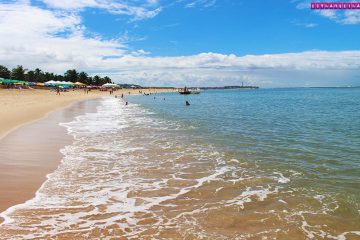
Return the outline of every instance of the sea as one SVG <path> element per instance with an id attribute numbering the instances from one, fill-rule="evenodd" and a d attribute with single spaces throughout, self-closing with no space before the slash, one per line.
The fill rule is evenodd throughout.
<path id="1" fill-rule="evenodd" d="M 96 112 L 80 115 L 70 122 L 60 123 L 74 138 L 73 143 L 62 149 L 63 158 L 57 170 L 50 174 L 33 199 L 9 209 L 0 215 L 6 219 L 0 226 L 0 239 L 339 239 L 360 239 L 360 88 L 290 88 L 292 89 L 204 90 L 200 94 L 182 95 L 175 93 L 157 93 L 149 95 L 125 95 L 124 99 L 112 96 L 101 99 Z M 184 105 L 187 100 L 191 106 Z"/>

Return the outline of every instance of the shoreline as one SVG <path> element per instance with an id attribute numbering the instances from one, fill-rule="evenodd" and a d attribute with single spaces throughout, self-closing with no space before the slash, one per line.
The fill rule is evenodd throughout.
<path id="1" fill-rule="evenodd" d="M 357 179 L 357 170 L 348 168 L 354 166 L 351 159 L 356 159 L 356 145 L 348 146 L 346 142 L 324 152 L 313 149 L 334 143 L 317 144 L 334 125 L 326 125 L 327 117 L 306 127 L 313 129 L 321 125 L 325 126 L 321 131 L 302 139 L 303 120 L 294 115 L 290 118 L 296 125 L 288 127 L 288 118 L 283 118 L 290 110 L 283 107 L 281 112 L 268 110 L 279 109 L 279 102 L 293 92 L 275 93 L 264 99 L 259 98 L 252 103 L 253 95 L 215 92 L 200 99 L 194 96 L 195 107 L 190 109 L 183 105 L 184 98 L 177 94 L 163 94 L 165 101 L 159 95 L 145 96 L 127 96 L 123 99 L 108 97 L 98 100 L 87 100 L 57 113 L 56 119 L 52 114 L 46 119 L 19 129 L 5 138 L 21 136 L 14 140 L 11 149 L 24 142 L 38 148 L 42 145 L 38 138 L 33 140 L 26 129 L 38 125 L 33 131 L 44 135 L 46 143 L 43 147 L 53 158 L 41 157 L 42 161 L 54 166 L 60 158 L 60 163 L 52 173 L 48 174 L 33 198 L 11 207 L 0 214 L 4 220 L 0 227 L 0 235 L 7 239 L 48 239 L 151 238 L 167 239 L 200 238 L 258 238 L 262 236 L 270 238 L 284 238 L 289 237 L 301 239 L 313 237 L 344 238 L 352 239 L 358 237 L 359 219 L 354 201 L 358 199 L 354 183 Z M 310 113 L 304 120 L 315 119 L 321 106 L 330 111 L 333 105 L 327 104 L 330 94 L 318 100 L 324 103 L 315 109 L 305 100 L 319 99 L 313 92 L 305 94 L 303 90 L 290 100 L 289 109 L 297 102 L 301 113 L 305 108 Z M 47 123 L 51 118 L 65 128 L 73 140 L 69 145 L 61 133 L 52 132 Z M 349 120 L 341 125 L 345 129 L 349 122 L 356 122 L 348 108 L 343 108 L 344 117 Z M 340 166 L 338 171 L 323 171 L 324 162 Z M 93 111 L 97 105 L 97 112 L 75 117 L 73 122 L 64 123 L 63 119 L 71 119 L 80 113 Z M 28 157 L 34 152 L 20 148 L 13 152 Z M 226 111 L 217 111 L 213 99 L 224 99 L 219 106 Z M 54 154 L 59 148 L 61 140 L 67 145 L 61 149 L 62 158 Z M 340 91 L 341 98 L 329 102 L 334 103 L 348 99 L 348 95 Z M 264 102 L 270 102 L 269 108 L 253 108 Z M 274 118 L 279 119 L 280 128 L 272 129 Z M 37 168 L 31 165 L 24 168 L 31 172 Z M 243 100 L 236 106 L 229 102 L 238 101 L 240 96 Z M 31 192 L 25 184 L 18 189 Z M 340 183 L 333 188 L 333 177 Z M 313 168 L 322 175 L 314 177 Z M 337 138 L 335 143 L 344 136 L 340 132 Z M 328 173 L 335 173 L 329 182 Z M 0 185 L 9 184 L 0 178 Z M 298 94 L 306 97 L 299 102 Z M 268 135 L 262 134 L 266 127 Z M 124 100 L 131 103 L 126 107 Z M 208 117 L 209 109 L 214 111 Z M 260 129 L 255 135 L 253 129 Z M 318 184 L 308 184 L 318 180 Z M 24 179 L 32 179 L 30 175 Z M 347 103 L 357 103 L 351 100 Z"/>
<path id="2" fill-rule="evenodd" d="M 1 213 L 12 207 L 25 202 L 35 197 L 37 191 L 47 179 L 47 175 L 56 170 L 64 155 L 59 151 L 72 143 L 73 137 L 67 133 L 67 129 L 59 125 L 59 123 L 73 121 L 77 116 L 96 111 L 96 108 L 99 104 L 100 98 L 81 100 L 71 104 L 66 107 L 55 110 L 47 114 L 47 117 L 23 125 L 11 131 L 11 133 L 3 137 L 0 141 L 0 150 L 3 154 L 0 163 L 0 195 L 3 196 L 0 200 L 0 211 Z M 0 216 L 0 224 L 4 219 Z"/>
<path id="3" fill-rule="evenodd" d="M 86 95 L 78 90 L 71 92 L 62 93 L 60 96 L 56 96 L 56 93 L 48 90 L 29 90 L 7 89 L 0 89 L 0 96 L 2 99 L 2 105 L 0 108 L 0 115 L 4 116 L 0 120 L 0 140 L 14 131 L 22 127 L 48 117 L 48 115 L 57 110 L 62 108 L 66 108 L 77 102 L 82 100 L 98 98 L 107 95 L 101 92 L 96 92 Z"/>
<path id="4" fill-rule="evenodd" d="M 81 90 L 68 95 L 68 99 L 59 99 L 62 101 L 54 101 L 46 102 L 49 97 L 53 99 L 57 97 L 53 92 L 41 90 L 4 90 L 0 89 L 0 97 L 5 96 L 5 104 L 0 107 L 0 112 L 2 116 L 7 116 L 0 120 L 0 152 L 2 152 L 2 157 L 0 160 L 0 196 L 0 213 L 4 213 L 7 209 L 26 202 L 34 197 L 37 191 L 47 179 L 47 175 L 53 172 L 59 165 L 63 157 L 60 149 L 72 143 L 73 137 L 67 133 L 66 128 L 59 125 L 59 123 L 73 121 L 75 117 L 81 115 L 95 111 L 99 103 L 101 98 L 108 96 L 113 97 L 122 93 L 128 94 L 129 89 L 118 90 L 111 95 L 107 92 L 94 92 L 94 94 L 85 95 Z M 33 111 L 35 107 L 29 109 L 29 99 L 33 102 L 42 100 L 45 101 L 39 104 L 37 110 Z M 5 220 L 0 216 L 0 225 Z M 132 90 L 131 93 L 134 94 L 139 90 Z M 11 111 L 6 111 L 10 108 L 6 104 L 10 104 Z M 12 124 L 5 124 L 10 119 Z M 11 105 L 11 101 L 18 101 Z M 161 92 L 157 88 L 156 92 Z"/>
<path id="5" fill-rule="evenodd" d="M 0 119 L 0 140 L 15 130 L 27 124 L 29 124 L 45 118 L 52 112 L 58 109 L 67 107 L 81 100 L 92 99 L 108 96 L 113 96 L 124 94 L 125 95 L 129 93 L 134 94 L 138 93 L 138 89 L 120 89 L 116 91 L 111 95 L 106 91 L 105 92 L 96 90 L 90 91 L 90 94 L 85 94 L 82 89 L 62 93 L 58 96 L 53 92 L 49 90 L 35 90 L 1 89 L 0 87 L 0 97 L 2 104 L 0 107 L 0 115 L 2 116 Z M 168 89 L 142 89 L 143 92 L 173 92 L 176 90 Z"/>

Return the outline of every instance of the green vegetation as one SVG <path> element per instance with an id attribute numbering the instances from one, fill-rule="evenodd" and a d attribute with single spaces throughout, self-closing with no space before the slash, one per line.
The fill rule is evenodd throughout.
<path id="1" fill-rule="evenodd" d="M 96 86 L 102 85 L 106 83 L 110 83 L 113 81 L 108 77 L 101 77 L 97 75 L 93 77 L 89 76 L 86 72 L 78 72 L 74 69 L 67 70 L 63 75 L 58 75 L 53 73 L 45 72 L 38 68 L 34 70 L 26 70 L 23 66 L 19 65 L 11 70 L 4 66 L 0 65 L 0 78 L 9 79 L 13 79 L 26 81 L 33 82 L 39 82 L 43 83 L 51 80 L 58 81 L 67 81 L 75 83 L 76 82 L 80 82 L 89 85 L 98 85 Z"/>

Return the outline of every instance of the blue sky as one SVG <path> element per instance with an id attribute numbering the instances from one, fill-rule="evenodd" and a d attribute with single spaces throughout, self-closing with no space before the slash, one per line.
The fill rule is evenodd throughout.
<path id="1" fill-rule="evenodd" d="M 97 11 L 89 10 L 84 11 L 84 21 L 89 31 L 97 32 L 110 38 L 117 38 L 127 34 L 131 40 L 130 45 L 136 49 L 144 49 L 155 56 L 165 56 L 190 55 L 205 52 L 212 52 L 241 55 L 252 54 L 266 54 L 290 52 L 297 52 L 316 49 L 327 50 L 355 50 L 360 46 L 360 24 L 341 24 L 323 17 L 309 9 L 298 9 L 296 3 L 289 1 L 236 1 L 224 0 L 207 7 L 201 5 L 190 8 L 185 7 L 187 3 L 182 3 L 165 5 L 164 9 L 154 18 L 133 22 L 127 17 L 122 17 L 111 15 L 101 10 Z"/>
<path id="2" fill-rule="evenodd" d="M 41 67 L 45 70 L 61 73 L 70 68 L 86 71 L 92 74 L 108 75 L 116 82 L 132 82 L 144 85 L 155 85 L 180 86 L 184 85 L 219 86 L 244 82 L 265 87 L 330 86 L 360 85 L 360 11 L 329 11 L 314 11 L 309 9 L 310 1 L 298 0 L 267 1 L 263 0 L 246 1 L 216 0 L 179 0 L 175 1 L 155 0 L 31 0 L 8 1 L 0 0 L 0 64 L 10 67 L 21 64 L 29 68 Z"/>

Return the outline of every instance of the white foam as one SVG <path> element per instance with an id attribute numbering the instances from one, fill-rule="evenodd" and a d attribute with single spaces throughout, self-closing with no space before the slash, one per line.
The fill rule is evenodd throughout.
<path id="1" fill-rule="evenodd" d="M 360 231 L 347 231 L 349 232 L 345 232 L 341 234 L 340 234 L 333 239 L 341 240 L 345 240 L 347 239 L 346 236 L 347 235 L 351 234 L 356 235 L 360 237 Z M 333 238 L 333 236 L 328 235 L 327 237 L 329 238 Z"/>
<path id="2" fill-rule="evenodd" d="M 326 197 L 323 195 L 316 195 L 313 197 L 317 200 L 322 203 L 324 198 Z"/>
<path id="3" fill-rule="evenodd" d="M 141 226 L 142 215 L 151 216 L 155 222 L 150 225 L 160 230 L 176 226 L 183 236 L 187 235 L 213 239 L 224 239 L 223 234 L 213 236 L 198 224 L 197 215 L 207 214 L 225 207 L 244 209 L 248 203 L 256 204 L 263 201 L 275 203 L 283 209 L 270 209 L 260 214 L 283 216 L 300 216 L 302 221 L 297 223 L 307 238 L 314 238 L 320 236 L 344 240 L 348 234 L 358 234 L 358 232 L 345 232 L 337 236 L 332 236 L 324 231 L 313 231 L 304 216 L 305 212 L 294 213 L 294 209 L 287 209 L 286 195 L 296 194 L 296 189 L 283 191 L 290 179 L 280 172 L 268 173 L 257 167 L 252 172 L 236 159 L 226 159 L 221 151 L 215 147 L 198 141 L 190 142 L 187 134 L 182 133 L 186 127 L 176 122 L 169 122 L 162 119 L 155 118 L 151 112 L 134 104 L 124 106 L 120 99 L 106 98 L 98 108 L 96 113 L 88 113 L 77 117 L 74 121 L 62 124 L 75 139 L 73 144 L 65 147 L 61 151 L 64 156 L 57 170 L 47 176 L 47 180 L 36 193 L 35 197 L 23 204 L 11 207 L 0 215 L 5 219 L 0 228 L 7 228 L 11 230 L 27 230 L 31 233 L 16 236 L 12 239 L 24 239 L 52 237 L 64 233 L 80 233 L 85 237 L 95 226 L 104 229 L 116 223 L 121 229 L 131 229 L 123 236 L 137 239 L 146 228 Z M 201 197 L 201 191 L 224 199 L 214 203 L 212 197 Z M 235 191 L 236 197 L 221 194 L 230 185 L 230 191 Z M 280 229 L 264 230 L 254 236 L 280 231 Z M 327 208 L 325 203 L 319 214 L 333 210 Z M 325 201 L 321 194 L 313 198 L 321 201 Z M 35 220 L 27 219 L 25 210 Z M 164 214 L 168 209 L 171 214 L 170 218 Z M 318 213 L 310 210 L 306 213 Z M 50 219 L 46 212 L 52 215 Z M 103 216 L 97 220 L 96 216 Z M 291 177 L 299 174 L 295 173 Z"/>
<path id="4" fill-rule="evenodd" d="M 236 205 L 240 206 L 241 210 L 245 208 L 245 203 L 249 203 L 253 201 L 253 199 L 257 199 L 259 201 L 263 201 L 269 196 L 267 195 L 278 193 L 279 188 L 277 187 L 273 188 L 269 187 L 260 187 L 260 186 L 256 188 L 258 189 L 252 189 L 251 187 L 247 187 L 245 191 L 244 191 L 237 197 L 233 199 L 226 201 L 225 205 L 228 206 Z"/>
<path id="5" fill-rule="evenodd" d="M 231 159 L 230 162 L 235 163 L 237 163 L 238 165 L 239 161 L 240 160 L 235 159 Z"/>
<path id="6" fill-rule="evenodd" d="M 157 145 L 155 136 L 163 129 L 175 129 L 179 124 L 164 127 L 166 124 L 149 119 L 142 109 L 133 104 L 125 108 L 122 103 L 111 98 L 106 98 L 98 108 L 96 113 L 89 113 L 76 117 L 74 121 L 67 123 L 61 123 L 75 139 L 73 145 L 67 146 L 61 150 L 64 157 L 56 170 L 47 176 L 47 179 L 36 193 L 34 198 L 24 203 L 12 207 L 0 214 L 5 220 L 0 226 L 11 229 L 29 230 L 34 233 L 19 236 L 19 238 L 28 238 L 49 236 L 68 232 L 85 232 L 91 229 L 94 225 L 106 227 L 117 221 L 124 219 L 118 226 L 125 228 L 130 226 L 134 228 L 139 220 L 135 214 L 145 212 L 152 213 L 151 208 L 162 204 L 167 207 L 173 206 L 168 201 L 175 199 L 216 179 L 228 171 L 231 167 L 225 166 L 218 151 L 210 151 L 200 146 L 194 151 L 188 148 L 183 148 L 184 154 L 190 154 L 195 161 L 191 162 L 179 162 L 168 177 L 163 179 L 149 179 L 141 177 L 143 170 L 148 170 L 154 167 L 155 159 L 149 159 L 149 153 L 152 158 L 159 156 L 148 151 L 153 147 L 163 147 Z M 182 169 L 211 160 L 214 167 L 198 173 L 207 174 L 197 179 L 191 179 L 195 182 L 189 186 L 178 188 L 174 193 L 163 196 L 130 196 L 132 192 L 149 190 L 154 191 L 166 187 L 169 178 L 184 180 L 179 173 L 178 169 Z M 34 212 L 37 224 L 27 222 L 26 218 L 20 219 L 23 210 Z M 183 139 L 175 139 L 171 142 L 167 142 L 165 149 L 175 149 L 177 144 L 183 142 Z M 91 221 L 89 217 L 100 214 L 115 214 L 104 219 Z M 178 153 L 173 151 L 168 153 L 169 157 L 163 159 L 164 163 L 173 162 Z M 42 209 L 46 209 L 51 214 L 51 218 L 38 213 Z M 43 226 L 52 226 L 44 231 Z M 132 234 L 136 234 L 138 230 L 134 229 Z M 142 200 L 141 204 L 137 204 L 138 200 Z M 143 130 L 145 135 L 139 134 Z M 72 225 L 78 229 L 71 229 Z"/>
<path id="7" fill-rule="evenodd" d="M 282 173 L 276 172 L 273 173 L 279 175 L 279 177 L 277 177 L 278 184 L 279 183 L 285 183 L 283 184 L 290 182 L 290 179 L 285 177 Z"/>

